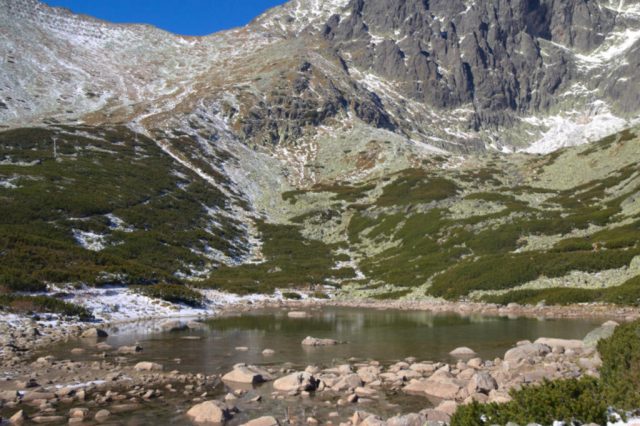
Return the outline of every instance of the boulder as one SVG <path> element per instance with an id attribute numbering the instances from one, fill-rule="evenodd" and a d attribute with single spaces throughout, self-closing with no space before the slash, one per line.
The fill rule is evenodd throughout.
<path id="1" fill-rule="evenodd" d="M 329 346 L 336 345 L 342 343 L 332 339 L 316 338 L 309 336 L 302 341 L 302 345 L 305 346 Z"/>
<path id="2" fill-rule="evenodd" d="M 108 337 L 108 333 L 105 331 L 101 329 L 95 328 L 90 328 L 86 330 L 81 334 L 81 337 L 86 338 L 104 338 Z"/>
<path id="3" fill-rule="evenodd" d="M 308 316 L 308 314 L 306 312 L 302 311 L 291 311 L 286 315 L 290 318 L 307 318 Z"/>
<path id="4" fill-rule="evenodd" d="M 267 371 L 255 366 L 249 365 L 240 365 L 235 367 L 232 371 L 226 374 L 222 378 L 223 381 L 244 384 L 256 384 L 272 380 L 274 378 Z"/>
<path id="5" fill-rule="evenodd" d="M 207 401 L 191 407 L 187 412 L 186 415 L 193 423 L 208 424 L 220 424 L 231 418 L 230 411 L 224 406 L 216 401 Z"/>
<path id="6" fill-rule="evenodd" d="M 255 419 L 243 424 L 242 426 L 279 426 L 279 423 L 274 417 L 270 416 L 265 416 Z"/>
<path id="7" fill-rule="evenodd" d="M 551 352 L 551 348 L 545 344 L 537 343 L 531 343 L 529 344 L 524 344 L 511 349 L 506 352 L 504 356 L 504 361 L 516 364 L 524 360 L 532 359 L 537 356 L 543 356 Z"/>
<path id="8" fill-rule="evenodd" d="M 608 321 L 601 326 L 591 331 L 584 337 L 583 342 L 585 347 L 595 347 L 600 340 L 608 338 L 612 336 L 618 324 L 613 321 Z"/>
<path id="9" fill-rule="evenodd" d="M 21 425 L 27 421 L 27 417 L 22 409 L 18 411 L 9 418 L 9 424 L 16 425 Z"/>
<path id="10" fill-rule="evenodd" d="M 576 350 L 581 350 L 584 348 L 584 344 L 582 340 L 565 339 L 553 338 L 546 338 L 542 337 L 537 339 L 533 344 L 539 344 L 546 345 L 552 348 L 552 350 L 556 348 L 560 348 Z"/>
<path id="11" fill-rule="evenodd" d="M 451 400 L 455 399 L 465 383 L 455 378 L 445 371 L 439 371 L 427 379 L 419 380 L 413 380 L 404 388 L 404 392 L 416 394 L 425 394 L 432 397 L 443 399 Z"/>
<path id="12" fill-rule="evenodd" d="M 446 414 L 451 415 L 450 416 L 454 414 L 458 406 L 458 405 L 455 401 L 451 401 L 449 400 L 447 401 L 442 401 L 435 409 L 435 410 L 446 413 Z"/>
<path id="13" fill-rule="evenodd" d="M 69 411 L 69 417 L 72 418 L 78 418 L 82 419 L 88 416 L 89 411 L 88 408 L 80 407 L 74 407 L 76 408 L 71 408 Z"/>
<path id="14" fill-rule="evenodd" d="M 40 415 L 31 418 L 31 422 L 38 424 L 46 424 L 53 423 L 60 424 L 66 420 L 65 417 L 61 416 L 46 416 Z"/>
<path id="15" fill-rule="evenodd" d="M 368 383 L 372 382 L 378 379 L 380 374 L 380 367 L 376 366 L 367 366 L 357 369 L 357 375 L 361 378 L 363 382 Z"/>
<path id="16" fill-rule="evenodd" d="M 118 354 L 127 355 L 136 354 L 142 351 L 143 349 L 141 346 L 136 344 L 137 345 L 129 346 L 122 346 L 118 348 L 117 352 Z"/>
<path id="17" fill-rule="evenodd" d="M 425 414 L 421 413 L 412 413 L 405 415 L 392 417 L 387 420 L 387 426 L 425 426 L 427 423 L 427 418 Z"/>
<path id="18" fill-rule="evenodd" d="M 163 366 L 160 364 L 152 362 L 144 361 L 145 362 L 140 362 L 135 365 L 134 369 L 138 371 L 159 371 L 163 370 Z"/>
<path id="19" fill-rule="evenodd" d="M 100 423 L 106 421 L 111 415 L 110 411 L 106 410 L 107 409 L 102 409 L 97 412 L 94 417 L 95 420 Z"/>
<path id="20" fill-rule="evenodd" d="M 336 382 L 331 388 L 335 391 L 341 391 L 349 389 L 354 389 L 358 387 L 362 386 L 363 383 L 361 379 L 357 374 L 353 373 L 349 373 L 339 378 Z"/>
<path id="21" fill-rule="evenodd" d="M 356 395 L 361 398 L 377 398 L 379 393 L 375 390 L 370 388 L 362 387 L 357 387 L 355 390 L 355 395 Z"/>
<path id="22" fill-rule="evenodd" d="M 160 324 L 160 329 L 164 332 L 169 332 L 182 331 L 188 329 L 188 325 L 185 323 L 179 320 L 168 320 Z"/>
<path id="23" fill-rule="evenodd" d="M 496 380 L 492 377 L 490 373 L 486 371 L 479 371 L 472 377 L 467 387 L 468 392 L 471 394 L 478 393 L 483 393 L 487 394 L 491 391 L 498 388 Z"/>
<path id="24" fill-rule="evenodd" d="M 459 347 L 448 353 L 452 356 L 457 357 L 469 357 L 469 358 L 473 357 L 477 355 L 476 352 L 471 349 L 467 347 Z"/>
<path id="25" fill-rule="evenodd" d="M 262 355 L 265 356 L 273 356 L 275 353 L 276 352 L 272 349 L 267 349 L 269 348 L 262 350 Z"/>
<path id="26" fill-rule="evenodd" d="M 283 392 L 300 391 L 313 391 L 317 388 L 319 381 L 315 377 L 308 373 L 304 372 L 296 372 L 280 378 L 274 381 L 273 386 L 275 390 Z"/>

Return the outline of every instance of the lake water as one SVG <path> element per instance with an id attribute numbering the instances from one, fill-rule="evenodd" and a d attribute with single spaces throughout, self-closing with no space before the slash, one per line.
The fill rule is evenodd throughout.
<path id="1" fill-rule="evenodd" d="M 286 311 L 269 310 L 220 317 L 206 321 L 207 329 L 165 333 L 157 332 L 151 323 L 120 333 L 116 330 L 106 341 L 115 347 L 139 342 L 144 348 L 144 358 L 164 363 L 180 357 L 180 370 L 210 374 L 225 372 L 238 361 L 254 364 L 275 364 L 289 362 L 296 366 L 327 365 L 352 358 L 390 363 L 412 356 L 419 360 L 450 361 L 448 353 L 458 346 L 469 346 L 485 359 L 492 359 L 503 354 L 519 340 L 552 337 L 581 339 L 601 322 L 594 320 L 544 319 L 471 316 L 464 317 L 452 314 L 434 314 L 422 311 L 377 310 L 369 309 L 325 308 L 317 311 L 308 311 L 308 318 L 289 318 Z M 303 347 L 300 342 L 307 336 L 334 339 L 348 343 L 342 345 L 326 347 Z M 264 357 L 261 351 L 267 347 L 276 351 L 274 356 Z M 239 352 L 234 349 L 242 346 L 250 348 L 245 352 Z M 189 336 L 197 336 L 200 340 L 185 340 Z"/>
<path id="2" fill-rule="evenodd" d="M 448 354 L 453 348 L 467 346 L 473 349 L 484 359 L 492 359 L 503 354 L 519 340 L 546 337 L 581 339 L 601 322 L 594 320 L 542 319 L 447 315 L 416 311 L 334 308 L 323 308 L 316 310 L 307 310 L 308 318 L 289 318 L 286 311 L 266 310 L 234 315 L 227 315 L 208 320 L 204 329 L 173 332 L 159 332 L 157 326 L 161 321 L 129 325 L 111 329 L 107 342 L 115 348 L 137 342 L 145 348 L 141 354 L 131 358 L 131 363 L 141 360 L 158 362 L 164 365 L 165 371 L 176 370 L 209 374 L 223 374 L 231 370 L 233 365 L 241 362 L 266 366 L 280 366 L 284 363 L 292 363 L 292 368 L 303 369 L 308 365 L 326 367 L 349 360 L 376 360 L 385 365 L 410 357 L 431 361 L 452 361 Z M 252 391 L 263 395 L 264 402 L 258 408 L 245 406 L 230 424 L 239 424 L 253 417 L 269 414 L 281 417 L 287 403 L 302 416 L 313 415 L 324 417 L 330 411 L 338 410 L 345 421 L 355 409 L 363 409 L 385 416 L 418 411 L 431 405 L 425 398 L 400 394 L 387 396 L 374 406 L 336 408 L 335 404 L 318 402 L 315 398 L 304 400 L 280 401 L 271 399 L 272 386 L 267 383 Z M 348 343 L 342 345 L 325 347 L 303 347 L 300 342 L 307 336 L 334 339 Z M 59 358 L 69 358 L 69 348 L 88 344 L 80 340 L 67 342 L 49 351 Z M 144 423 L 157 414 L 157 409 L 169 410 L 165 407 L 132 415 Z M 182 424 L 186 420 L 178 415 L 167 415 L 167 424 Z M 265 348 L 274 349 L 275 355 L 266 357 L 261 354 Z M 230 390 L 222 384 L 216 393 L 219 397 Z M 93 356 L 88 353 L 71 358 L 79 359 Z M 237 351 L 235 347 L 247 347 L 248 351 Z"/>

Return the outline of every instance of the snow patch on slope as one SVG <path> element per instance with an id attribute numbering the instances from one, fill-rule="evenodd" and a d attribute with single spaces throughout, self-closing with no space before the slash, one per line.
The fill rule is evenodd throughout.
<path id="1" fill-rule="evenodd" d="M 100 251 L 106 248 L 106 236 L 92 232 L 73 229 L 73 236 L 77 243 L 84 248 L 88 250 L 95 251 Z"/>
<path id="2" fill-rule="evenodd" d="M 592 113 L 579 113 L 574 111 L 570 115 L 541 118 L 530 117 L 522 120 L 529 124 L 547 129 L 540 139 L 521 151 L 534 154 L 547 154 L 558 149 L 582 144 L 599 140 L 606 136 L 617 132 L 631 125 L 629 121 L 616 116 L 600 101 L 599 107 Z"/>

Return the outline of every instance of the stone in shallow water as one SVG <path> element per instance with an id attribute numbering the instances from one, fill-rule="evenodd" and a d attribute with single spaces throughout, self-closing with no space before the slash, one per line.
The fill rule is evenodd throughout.
<path id="1" fill-rule="evenodd" d="M 302 311 L 291 311 L 286 315 L 290 318 L 304 318 L 308 317 L 308 314 L 306 312 Z"/>
<path id="2" fill-rule="evenodd" d="M 160 371 L 164 368 L 161 364 L 150 362 L 144 361 L 146 362 L 141 362 L 137 363 L 134 367 L 135 370 L 140 371 Z"/>
<path id="3" fill-rule="evenodd" d="M 231 414 L 227 407 L 216 401 L 206 401 L 196 405 L 187 411 L 186 416 L 192 421 L 196 423 L 211 424 L 219 424 L 231 418 Z"/>
<path id="4" fill-rule="evenodd" d="M 328 346 L 337 345 L 341 343 L 336 340 L 330 339 L 316 338 L 309 336 L 302 341 L 302 345 L 307 346 Z"/>
<path id="5" fill-rule="evenodd" d="M 274 382 L 273 386 L 275 390 L 284 392 L 297 391 L 312 391 L 316 389 L 318 385 L 318 380 L 310 374 L 305 372 L 296 372 L 278 379 Z"/>
<path id="6" fill-rule="evenodd" d="M 458 347 L 450 352 L 450 356 L 451 355 L 455 357 L 471 357 L 476 356 L 476 352 L 471 349 L 467 347 Z"/>
<path id="7" fill-rule="evenodd" d="M 223 381 L 245 384 L 256 384 L 274 379 L 267 371 L 255 366 L 240 366 L 236 366 L 233 370 L 222 377 Z"/>
<path id="8" fill-rule="evenodd" d="M 86 338 L 104 338 L 108 337 L 108 333 L 105 331 L 101 329 L 95 328 L 91 328 L 86 330 L 81 334 L 81 337 Z"/>
<path id="9" fill-rule="evenodd" d="M 270 416 L 264 416 L 259 418 L 255 419 L 243 424 L 242 426 L 277 426 L 280 424 L 279 423 L 274 417 Z"/>

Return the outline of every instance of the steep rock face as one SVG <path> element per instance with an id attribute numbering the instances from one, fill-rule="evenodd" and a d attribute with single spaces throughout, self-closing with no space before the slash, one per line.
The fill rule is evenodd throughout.
<path id="1" fill-rule="evenodd" d="M 0 57 L 0 121 L 11 127 L 54 122 L 99 125 L 128 122 L 139 132 L 199 134 L 202 153 L 177 143 L 169 147 L 177 154 L 201 158 L 240 145 L 280 160 L 291 185 L 316 183 L 336 176 L 323 163 L 337 152 L 361 152 L 364 145 L 387 144 L 389 151 L 380 153 L 371 172 L 355 166 L 341 175 L 363 177 L 374 171 L 397 170 L 392 161 L 402 155 L 404 167 L 429 153 L 445 151 L 463 153 L 488 150 L 548 152 L 559 147 L 594 140 L 631 125 L 640 110 L 639 79 L 640 2 L 597 0 L 503 0 L 491 2 L 464 0 L 293 0 L 264 14 L 246 27 L 199 38 L 172 35 L 148 26 L 114 25 L 47 6 L 35 0 L 4 0 L 0 2 Z"/>
<path id="2" fill-rule="evenodd" d="M 572 66 L 566 52 L 560 51 L 548 56 L 542 53 L 541 41 L 548 41 L 587 52 L 599 47 L 614 26 L 615 14 L 593 1 L 574 1 L 504 0 L 497 2 L 434 1 L 414 0 L 405 1 L 395 0 L 377 1 L 355 0 L 350 3 L 348 17 L 333 16 L 327 24 L 323 33 L 356 68 L 368 70 L 394 83 L 404 95 L 437 108 L 455 108 L 471 102 L 475 111 L 475 119 L 470 124 L 475 131 L 484 125 L 509 125 L 514 119 L 511 114 L 545 110 L 554 104 L 554 98 L 573 78 Z"/>

